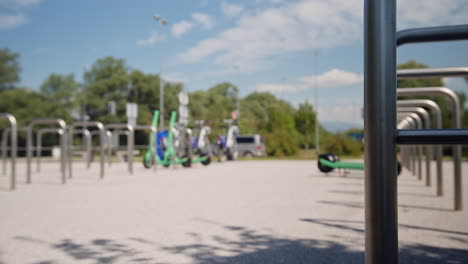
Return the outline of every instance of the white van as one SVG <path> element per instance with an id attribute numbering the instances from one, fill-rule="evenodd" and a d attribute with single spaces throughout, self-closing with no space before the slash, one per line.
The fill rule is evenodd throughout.
<path id="1" fill-rule="evenodd" d="M 253 134 L 251 135 L 238 135 L 236 138 L 238 149 L 239 156 L 246 157 L 257 157 L 266 156 L 266 151 L 265 146 L 264 139 L 261 135 L 257 134 Z"/>

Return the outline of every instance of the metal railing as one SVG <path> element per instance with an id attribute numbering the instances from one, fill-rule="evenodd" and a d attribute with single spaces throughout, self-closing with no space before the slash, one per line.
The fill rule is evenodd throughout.
<path id="1" fill-rule="evenodd" d="M 366 264 L 398 264 L 397 190 L 397 183 L 396 144 L 445 144 L 449 143 L 462 144 L 468 139 L 468 130 L 397 130 L 396 123 L 396 47 L 401 44 L 440 41 L 468 39 L 468 25 L 406 30 L 396 34 L 396 0 L 365 0 L 364 17 L 364 61 L 365 67 L 364 82 L 365 148 L 365 228 Z M 455 204 L 456 211 L 462 209 L 461 201 Z"/>

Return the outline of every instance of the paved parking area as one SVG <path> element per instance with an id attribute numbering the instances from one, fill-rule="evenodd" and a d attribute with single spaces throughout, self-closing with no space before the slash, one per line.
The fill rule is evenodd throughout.
<path id="1" fill-rule="evenodd" d="M 128 175 L 125 164 L 115 164 L 107 170 L 105 179 L 99 180 L 97 162 L 88 171 L 82 163 L 74 164 L 74 178 L 61 186 L 58 163 L 44 162 L 42 172 L 33 174 L 31 186 L 24 184 L 25 165 L 20 163 L 18 170 L 19 177 L 18 191 L 7 191 L 8 177 L 0 175 L 0 263 L 56 264 L 61 263 L 259 263 L 364 263 L 364 215 L 363 172 L 355 171 L 345 177 L 336 173 L 325 175 L 318 171 L 314 161 L 240 161 L 234 162 L 214 163 L 207 167 L 196 165 L 190 169 L 160 169 L 156 172 L 144 168 L 136 163 L 134 175 Z M 468 263 L 468 192 L 465 191 L 464 203 L 467 210 L 455 213 L 451 209 L 452 163 L 444 162 L 445 197 L 435 197 L 435 187 L 425 187 L 423 182 L 405 172 L 399 179 L 399 228 L 401 263 Z M 464 190 L 468 190 L 468 179 L 464 178 Z M 464 164 L 464 171 L 468 173 L 468 164 Z"/>

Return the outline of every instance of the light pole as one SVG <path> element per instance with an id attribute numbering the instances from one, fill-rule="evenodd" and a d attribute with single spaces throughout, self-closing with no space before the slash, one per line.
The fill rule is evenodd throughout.
<path id="1" fill-rule="evenodd" d="M 164 85 L 162 76 L 163 68 L 163 55 L 162 42 L 160 45 L 160 72 L 159 76 L 160 96 L 160 126 L 161 132 L 164 128 Z M 161 36 L 163 31 L 164 25 L 168 24 L 168 21 L 160 16 L 161 15 L 154 15 L 153 18 L 154 19 L 161 25 Z"/>
<path id="2" fill-rule="evenodd" d="M 316 114 L 315 123 L 315 145 L 316 155 L 319 155 L 320 148 L 319 141 L 319 123 L 318 118 L 319 114 L 318 109 L 318 64 L 317 57 L 318 59 L 318 51 L 316 51 L 314 52 L 315 62 L 315 75 L 316 75 L 314 79 L 315 95 L 315 110 Z"/>
<path id="3" fill-rule="evenodd" d="M 238 83 L 239 84 L 237 88 L 236 102 L 237 114 L 237 121 L 239 121 L 240 115 L 240 87 L 239 89 L 240 84 Z M 240 66 L 239 64 L 235 64 L 231 66 L 236 70 L 237 70 L 237 78 L 239 83 L 240 68 Z"/>

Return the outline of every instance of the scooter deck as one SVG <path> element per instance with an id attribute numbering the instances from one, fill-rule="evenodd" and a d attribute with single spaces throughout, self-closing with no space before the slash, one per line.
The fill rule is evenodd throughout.
<path id="1" fill-rule="evenodd" d="M 320 163 L 326 166 L 333 168 L 351 169 L 358 170 L 364 170 L 364 164 L 362 163 L 344 162 L 339 161 L 333 162 L 321 158 L 320 161 Z"/>

